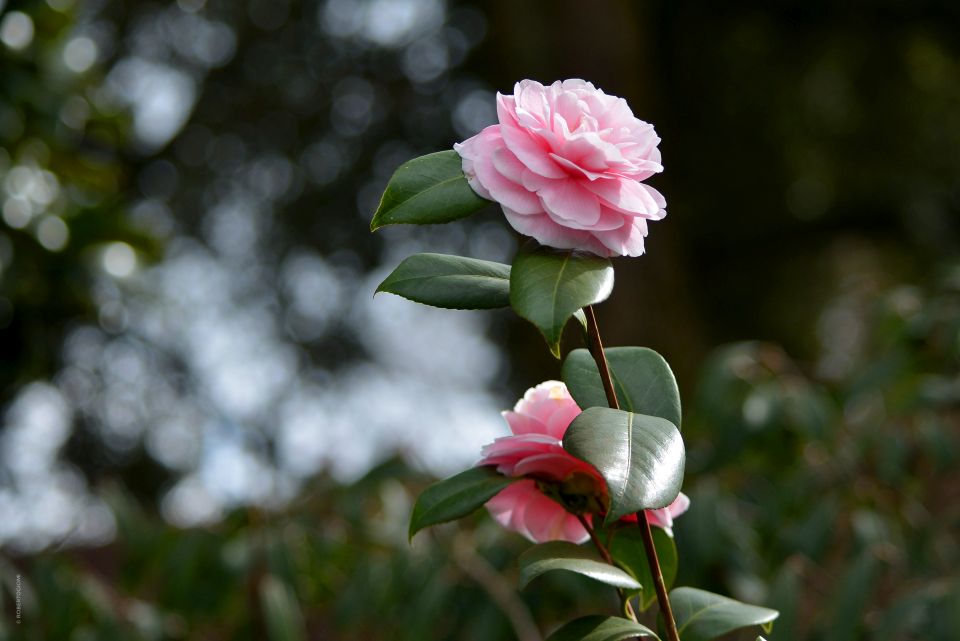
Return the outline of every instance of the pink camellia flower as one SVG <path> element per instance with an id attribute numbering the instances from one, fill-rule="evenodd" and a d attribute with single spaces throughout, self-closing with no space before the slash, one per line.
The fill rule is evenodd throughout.
<path id="1" fill-rule="evenodd" d="M 657 136 L 652 125 L 636 118 L 624 99 L 607 94 L 581 79 L 557 81 L 548 87 L 528 79 L 515 84 L 513 96 L 497 95 L 498 122 L 453 148 L 461 155 L 463 169 L 472 188 L 482 197 L 499 202 L 510 224 L 518 231 L 554 248 L 586 250 L 602 256 L 638 256 L 643 253 L 648 221 L 664 218 L 666 201 L 658 191 L 640 182 L 663 170 Z"/>
<path id="2" fill-rule="evenodd" d="M 494 465 L 501 474 L 524 478 L 501 491 L 486 504 L 493 517 L 503 526 L 518 532 L 535 542 L 559 540 L 581 543 L 588 539 L 589 535 L 573 512 L 580 513 L 590 520 L 592 514 L 605 511 L 606 485 L 599 473 L 590 464 L 571 455 L 562 446 L 562 438 L 570 424 L 581 411 L 563 382 L 547 381 L 527 391 L 512 411 L 502 413 L 514 435 L 499 438 L 482 449 L 483 458 L 477 465 Z M 646 512 L 649 523 L 669 531 L 674 519 L 688 509 L 689 500 L 682 492 L 669 507 Z M 631 515 L 622 519 L 636 521 L 636 517 Z"/>

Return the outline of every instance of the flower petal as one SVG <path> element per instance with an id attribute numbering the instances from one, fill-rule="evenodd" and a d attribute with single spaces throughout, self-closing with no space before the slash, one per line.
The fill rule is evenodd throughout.
<path id="1" fill-rule="evenodd" d="M 496 521 L 505 527 L 516 531 L 535 543 L 557 540 L 563 540 L 582 544 L 589 536 L 576 517 L 566 512 L 562 506 L 540 492 L 534 481 L 524 480 L 510 485 L 487 502 L 486 507 Z"/>
<path id="2" fill-rule="evenodd" d="M 552 219 L 574 229 L 588 229 L 599 220 L 601 215 L 600 207 L 597 197 L 589 190 L 580 185 L 579 181 L 569 180 L 554 181 L 540 189 L 537 193 L 544 208 Z"/>
<path id="3" fill-rule="evenodd" d="M 624 213 L 651 218 L 655 218 L 666 204 L 658 192 L 634 180 L 616 177 L 617 178 L 605 178 L 585 183 L 585 187 L 601 198 L 608 205 Z M 653 195 L 659 196 L 660 202 Z"/>
<path id="4" fill-rule="evenodd" d="M 542 244 L 561 249 L 580 249 L 594 253 L 601 256 L 621 255 L 612 251 L 589 232 L 563 227 L 545 214 L 539 215 L 521 215 L 504 207 L 504 212 L 508 222 L 519 233 L 532 237 Z"/>

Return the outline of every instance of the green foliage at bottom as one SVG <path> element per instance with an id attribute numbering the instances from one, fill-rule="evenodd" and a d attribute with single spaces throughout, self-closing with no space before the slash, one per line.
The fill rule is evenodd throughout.
<path id="1" fill-rule="evenodd" d="M 646 627 L 638 623 L 623 618 L 594 615 L 577 619 L 563 626 L 548 637 L 546 641 L 622 641 L 639 637 L 648 637 L 657 638 L 656 634 Z"/>

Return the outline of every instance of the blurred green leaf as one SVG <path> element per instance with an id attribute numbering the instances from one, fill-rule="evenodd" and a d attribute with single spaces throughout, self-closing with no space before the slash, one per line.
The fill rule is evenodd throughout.
<path id="1" fill-rule="evenodd" d="M 681 423 L 681 406 L 679 392 L 675 378 L 669 366 L 662 356 L 650 349 L 641 347 L 612 347 L 604 350 L 621 410 L 664 418 L 679 428 Z M 562 377 L 580 408 L 608 406 L 598 368 L 589 350 L 580 348 L 572 351 L 566 356 L 562 369 Z"/>
<path id="2" fill-rule="evenodd" d="M 260 602 L 264 613 L 269 639 L 273 641 L 305 641 L 306 637 L 303 619 L 300 607 L 292 590 L 275 576 L 271 575 L 265 575 L 259 585 Z"/>
<path id="3" fill-rule="evenodd" d="M 530 241 L 521 248 L 513 262 L 510 279 L 510 303 L 518 315 L 534 324 L 542 333 L 555 357 L 560 358 L 559 345 L 562 332 L 567 322 L 580 308 L 603 301 L 609 296 L 613 289 L 614 277 L 613 267 L 608 259 L 573 251 L 551 249 Z"/>
<path id="4" fill-rule="evenodd" d="M 850 641 L 861 637 L 859 631 L 862 625 L 862 617 L 856 615 L 864 611 L 871 595 L 876 588 L 875 578 L 878 568 L 878 561 L 869 550 L 863 550 L 848 568 L 838 584 L 831 600 L 833 605 L 832 623 L 829 628 L 831 640 L 842 641 Z"/>
<path id="5" fill-rule="evenodd" d="M 604 561 L 597 552 L 587 547 L 563 541 L 554 541 L 533 546 L 519 557 L 520 570 L 519 587 L 524 588 L 535 578 L 546 572 L 554 570 L 564 570 L 580 574 L 615 587 L 635 590 L 642 589 L 641 584 L 623 570 Z"/>
<path id="6" fill-rule="evenodd" d="M 376 292 L 389 292 L 419 303 L 447 309 L 489 309 L 509 306 L 510 265 L 459 256 L 424 253 L 407 257 L 378 287 Z"/>
<path id="7" fill-rule="evenodd" d="M 607 482 L 611 504 L 605 520 L 612 522 L 629 513 L 668 506 L 678 496 L 683 478 L 685 459 L 683 440 L 677 428 L 665 419 L 606 408 L 592 407 L 585 410 L 573 420 L 564 436 L 563 447 L 573 455 L 588 462 L 596 468 Z"/>
<path id="8" fill-rule="evenodd" d="M 444 480 L 432 484 L 421 493 L 414 506 L 409 527 L 410 539 L 420 530 L 429 526 L 461 518 L 468 515 L 480 507 L 503 489 L 518 479 L 502 476 L 492 467 L 485 466 L 472 468 Z"/>
<path id="9" fill-rule="evenodd" d="M 656 592 L 654 588 L 654 581 L 646 555 L 640 530 L 634 526 L 617 530 L 610 545 L 610 551 L 614 560 L 629 571 L 644 588 L 640 596 L 641 610 L 645 610 L 656 601 Z M 670 590 L 676 578 L 678 567 L 678 557 L 675 542 L 661 527 L 651 527 L 659 564 L 666 588 Z"/>
<path id="10" fill-rule="evenodd" d="M 658 638 L 656 634 L 648 628 L 638 623 L 623 618 L 592 615 L 579 618 L 566 624 L 549 636 L 546 641 L 621 641 L 638 637 L 649 637 Z"/>
<path id="11" fill-rule="evenodd" d="M 461 166 L 461 159 L 456 151 L 449 150 L 430 154 L 407 161 L 398 168 L 389 181 L 370 226 L 372 232 L 385 225 L 398 224 L 426 224 L 447 223 L 473 214 L 490 203 L 475 193 L 468 183 Z"/>
<path id="12" fill-rule="evenodd" d="M 737 629 L 758 625 L 766 626 L 777 618 L 778 612 L 771 609 L 747 604 L 719 595 L 695 588 L 681 587 L 670 592 L 669 596 L 680 636 L 682 641 L 709 641 Z"/>

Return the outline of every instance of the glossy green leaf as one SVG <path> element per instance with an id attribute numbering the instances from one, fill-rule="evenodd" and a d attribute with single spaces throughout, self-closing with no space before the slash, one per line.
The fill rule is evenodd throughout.
<path id="1" fill-rule="evenodd" d="M 259 592 L 260 600 L 264 615 L 268 638 L 272 641 L 302 641 L 306 639 L 306 635 L 302 613 L 293 591 L 277 577 L 272 575 L 266 575 L 260 583 Z"/>
<path id="2" fill-rule="evenodd" d="M 554 570 L 565 570 L 583 575 L 600 582 L 620 588 L 639 590 L 642 586 L 625 571 L 604 561 L 598 554 L 590 548 L 563 541 L 554 541 L 532 546 L 519 557 L 520 572 L 519 585 L 522 590 L 530 581 L 544 573 Z"/>
<path id="3" fill-rule="evenodd" d="M 769 629 L 769 625 L 778 617 L 778 611 L 771 609 L 747 604 L 719 595 L 695 588 L 681 587 L 670 592 L 669 596 L 681 641 L 709 641 L 737 629 L 759 625 Z"/>
<path id="4" fill-rule="evenodd" d="M 603 301 L 609 296 L 613 288 L 614 276 L 613 268 L 609 260 L 589 254 L 567 250 L 563 251 L 540 246 L 531 241 L 522 247 L 513 262 L 510 279 L 510 303 L 518 315 L 534 324 L 542 333 L 554 355 L 559 358 L 559 345 L 562 332 L 568 320 L 582 307 Z"/>
<path id="5" fill-rule="evenodd" d="M 563 447 L 573 455 L 592 464 L 606 480 L 610 498 L 610 508 L 607 515 L 607 522 L 611 522 L 629 513 L 668 506 L 679 494 L 682 482 L 685 462 L 685 452 L 681 435 L 672 423 L 662 418 L 607 408 L 592 407 L 585 410 L 573 420 L 563 439 Z"/>
<path id="6" fill-rule="evenodd" d="M 518 479 L 502 476 L 492 467 L 485 467 L 472 468 L 444 480 L 439 481 L 426 488 L 417 499 L 413 509 L 409 529 L 410 538 L 423 528 L 464 517 L 473 512 L 506 487 Z"/>
<path id="7" fill-rule="evenodd" d="M 640 530 L 634 526 L 617 531 L 610 545 L 610 552 L 615 562 L 624 567 L 645 588 L 640 596 L 641 610 L 646 610 L 657 598 L 650 566 L 647 560 Z M 669 589 L 675 581 L 678 567 L 678 556 L 674 540 L 662 528 L 652 527 L 654 544 L 665 585 Z"/>
<path id="8" fill-rule="evenodd" d="M 546 641 L 621 641 L 638 637 L 650 637 L 657 639 L 657 635 L 647 627 L 628 619 L 598 615 L 592 615 L 579 618 L 566 624 L 549 636 Z"/>
<path id="9" fill-rule="evenodd" d="M 419 303 L 450 309 L 490 309 L 509 306 L 509 289 L 510 265 L 452 255 L 424 253 L 408 256 L 378 287 L 376 292 L 389 292 Z"/>
<path id="10" fill-rule="evenodd" d="M 621 409 L 635 413 L 661 417 L 680 427 L 681 409 L 679 392 L 673 372 L 661 355 L 651 349 L 640 347 L 613 347 L 604 350 L 613 383 Z M 562 367 L 562 378 L 580 407 L 607 407 L 608 403 L 596 362 L 588 349 L 575 349 L 567 355 Z"/>
<path id="11" fill-rule="evenodd" d="M 390 224 L 426 224 L 445 223 L 468 216 L 478 211 L 490 202 L 477 195 L 469 185 L 461 167 L 461 158 L 455 151 L 450 150 L 430 154 L 410 160 L 399 167 L 389 181 L 378 208 L 371 222 L 371 231 Z"/>

